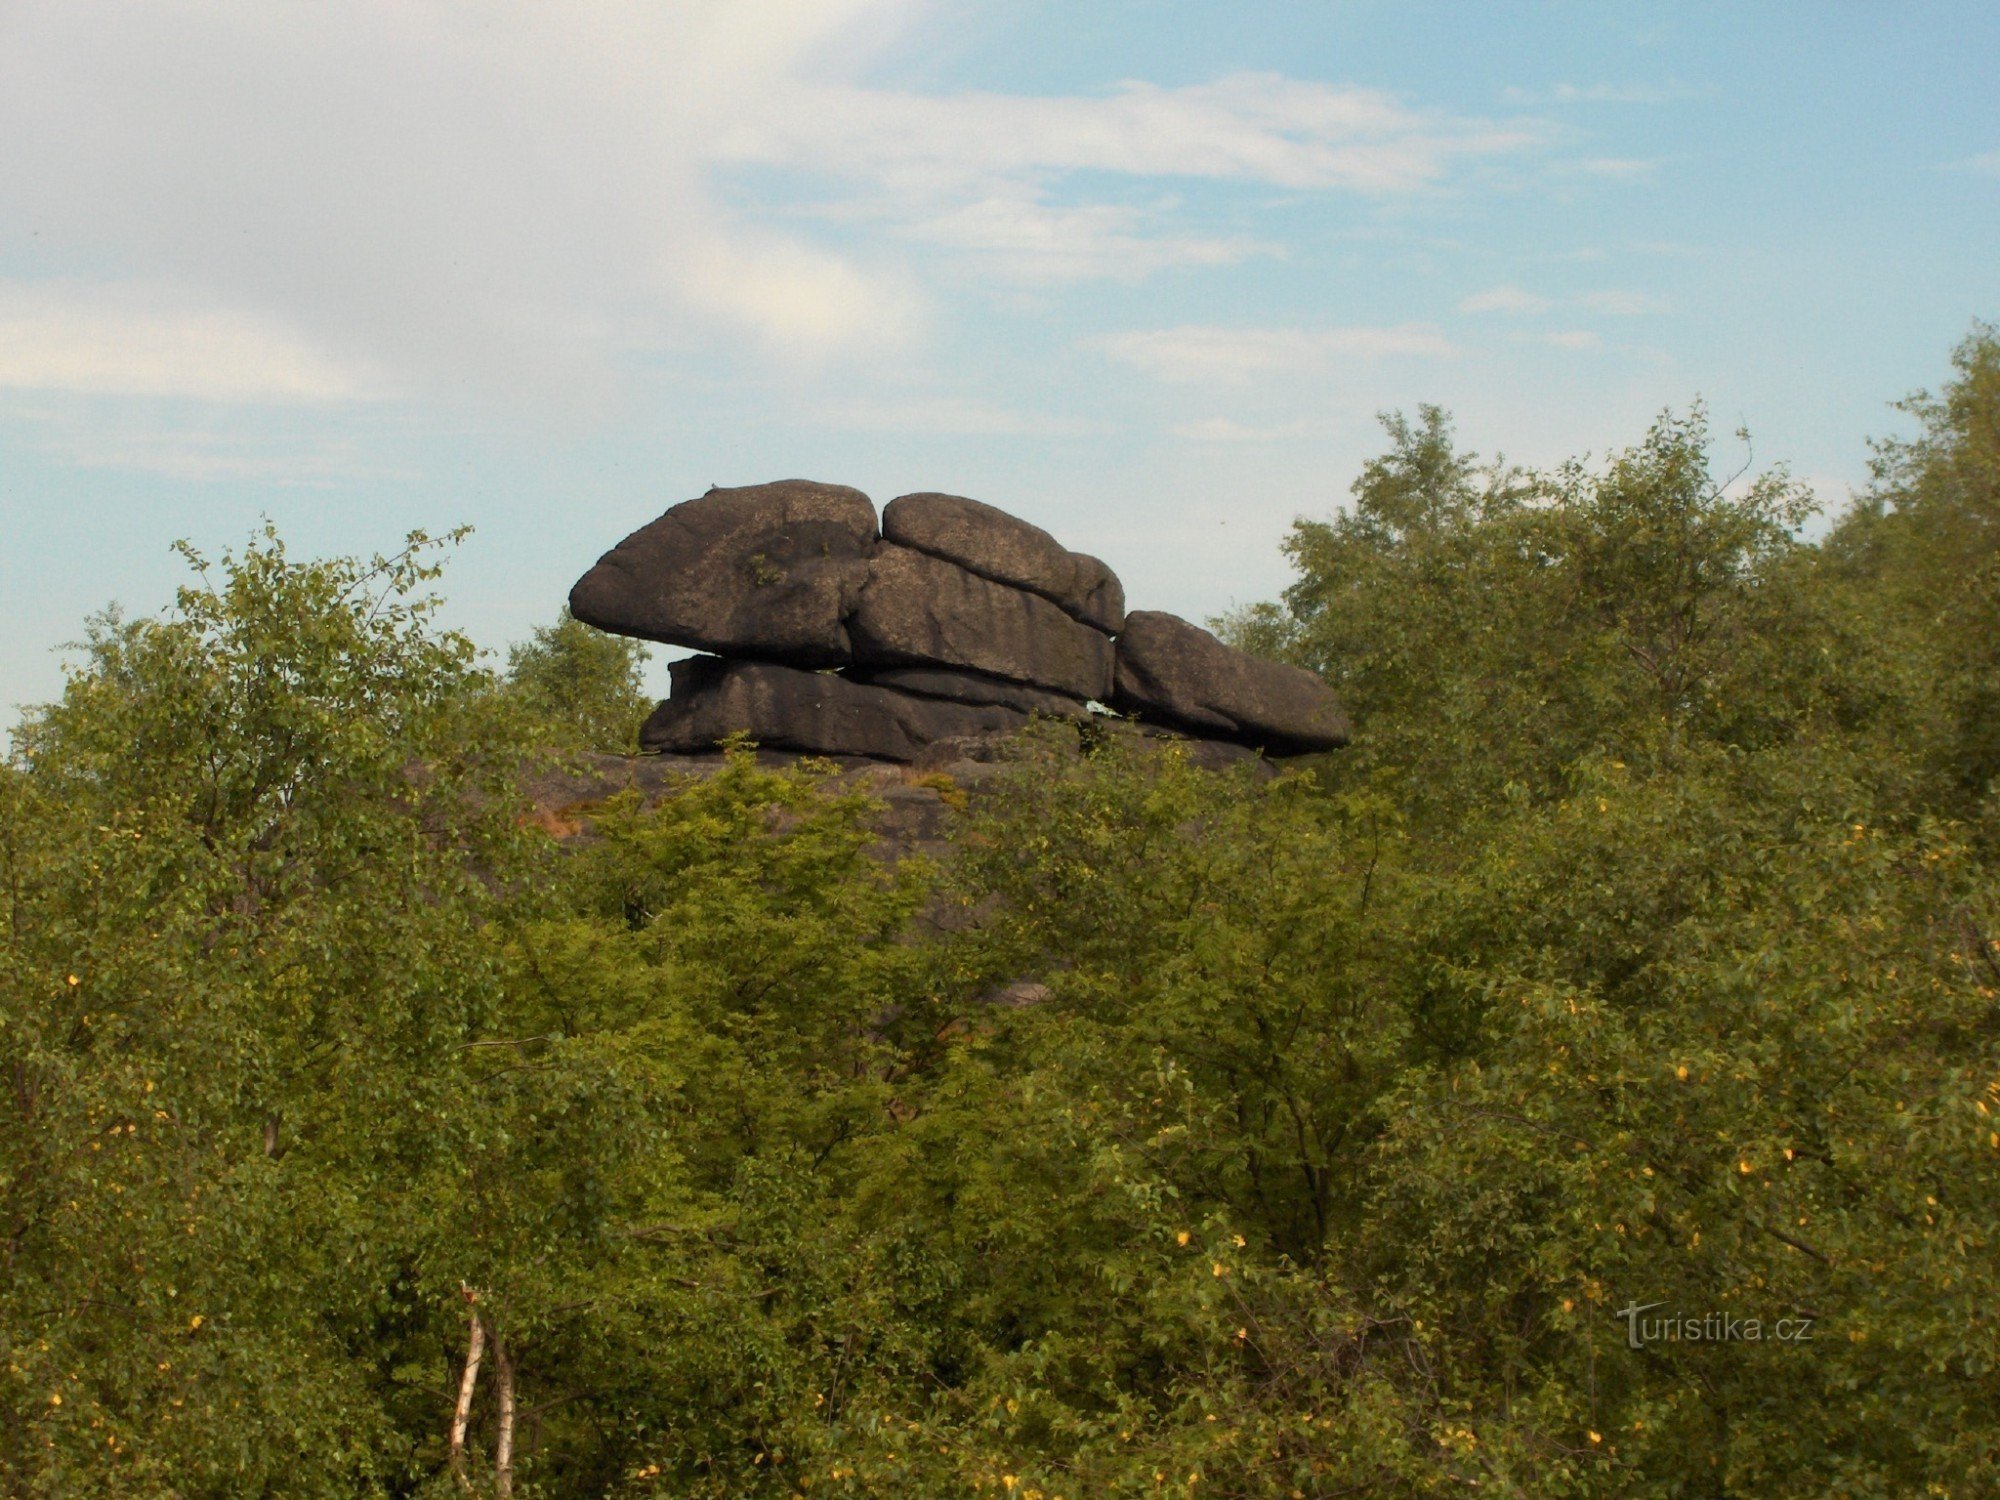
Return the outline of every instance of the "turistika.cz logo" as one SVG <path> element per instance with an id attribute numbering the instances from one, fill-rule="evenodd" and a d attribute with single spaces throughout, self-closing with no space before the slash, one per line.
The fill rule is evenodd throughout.
<path id="1" fill-rule="evenodd" d="M 1816 1317 L 1802 1314 L 1789 1315 L 1770 1322 L 1757 1318 L 1714 1312 L 1691 1315 L 1669 1312 L 1646 1316 L 1667 1305 L 1664 1301 L 1647 1304 L 1633 1304 L 1614 1313 L 1614 1317 L 1624 1322 L 1628 1347 L 1636 1350 L 1657 1343 L 1715 1343 L 1775 1341 L 1793 1343 L 1811 1342 Z"/>

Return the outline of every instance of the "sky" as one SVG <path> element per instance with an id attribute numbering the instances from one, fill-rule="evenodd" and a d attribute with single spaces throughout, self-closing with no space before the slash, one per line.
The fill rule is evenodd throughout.
<path id="1" fill-rule="evenodd" d="M 408 530 L 473 526 L 444 577 L 448 620 L 497 652 L 554 619 L 572 581 L 624 534 L 707 487 L 798 477 L 855 485 L 877 499 L 936 489 L 994 502 L 1113 564 L 1133 605 L 1202 618 L 1278 593 L 1290 576 L 1278 546 L 1295 517 L 1331 515 L 1382 438 L 1376 413 L 1442 404 L 1467 448 L 1538 467 L 1637 444 L 1657 413 L 1706 402 L 1722 467 L 1786 465 L 1835 511 L 1867 480 L 1868 440 L 1909 430 L 1891 402 L 1946 378 L 1951 346 L 2000 310 L 2000 7 L 1988 3 L 1427 3 L 1423 0 L 964 0 L 655 0 L 655 4 L 417 0 L 0 0 L 0 707 L 48 700 L 92 611 L 156 612 L 186 575 L 171 546 L 239 547 L 268 516 L 296 553 L 393 551 Z"/>

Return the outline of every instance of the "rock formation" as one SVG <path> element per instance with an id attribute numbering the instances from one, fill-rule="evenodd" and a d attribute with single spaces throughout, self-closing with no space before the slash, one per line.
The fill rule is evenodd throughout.
<path id="1" fill-rule="evenodd" d="M 1117 642 L 1115 684 L 1110 702 L 1118 711 L 1147 720 L 1157 720 L 1262 746 L 1272 753 L 1295 753 L 1346 744 L 1351 731 L 1343 709 L 1319 676 L 1305 669 L 1260 658 L 1228 646 L 1207 631 L 1163 612 L 1137 611 L 1129 615 Z"/>
<path id="2" fill-rule="evenodd" d="M 674 507 L 605 554 L 571 591 L 571 613 L 599 629 L 716 653 L 673 664 L 671 694 L 644 726 L 647 750 L 698 755 L 738 732 L 774 749 L 898 762 L 923 760 L 933 747 L 1005 736 L 1037 713 L 1081 720 L 1112 708 L 1154 736 L 1189 738 L 1205 764 L 1334 748 L 1348 741 L 1348 720 L 1330 689 L 1312 672 L 1249 656 L 1186 621 L 1151 610 L 1126 613 L 1122 585 L 1103 561 L 1065 549 L 1045 531 L 982 502 L 933 492 L 902 496 L 885 507 L 880 530 L 869 498 L 850 488 L 792 480 L 709 493 Z"/>

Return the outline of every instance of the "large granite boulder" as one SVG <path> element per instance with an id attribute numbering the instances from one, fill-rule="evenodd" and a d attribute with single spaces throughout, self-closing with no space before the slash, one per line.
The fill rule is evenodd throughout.
<path id="1" fill-rule="evenodd" d="M 880 530 L 868 497 L 846 487 L 792 480 L 711 492 L 673 508 L 605 554 L 571 591 L 574 616 L 605 630 L 720 653 L 674 666 L 674 694 L 649 721 L 643 736 L 648 749 L 703 757 L 730 734 L 745 733 L 775 751 L 907 761 L 954 745 L 994 744 L 1037 712 L 1102 729 L 1087 705 L 1105 701 L 1136 720 L 1125 732 L 1190 736 L 1202 764 L 1257 758 L 1254 747 L 1282 755 L 1346 744 L 1349 724 L 1333 694 L 1316 675 L 1237 652 L 1190 623 L 1159 612 L 1125 613 L 1122 585 L 1099 560 L 1068 550 L 1038 527 L 969 498 L 928 492 L 901 496 L 887 507 Z"/>
<path id="2" fill-rule="evenodd" d="M 1125 613 L 1123 587 L 1111 569 L 1097 558 L 1065 549 L 1050 533 L 990 505 L 964 497 L 926 492 L 899 496 L 883 509 L 883 535 L 888 541 L 947 560 L 985 578 L 1036 593 L 1060 606 L 1067 613 L 1113 635 L 1122 628 Z"/>
<path id="3" fill-rule="evenodd" d="M 1042 596 L 991 581 L 943 559 L 886 542 L 877 549 L 848 625 L 854 662 L 872 667 L 933 665 L 976 672 L 1046 688 L 1076 699 L 1103 700 L 1112 687 L 1112 643 L 1103 633 L 1076 620 Z"/>
<path id="4" fill-rule="evenodd" d="M 1117 642 L 1116 679 L 1111 706 L 1141 719 L 1259 744 L 1281 754 L 1336 748 L 1348 742 L 1352 728 L 1336 696 L 1318 675 L 1304 669 L 1262 659 L 1228 646 L 1207 631 L 1168 613 L 1134 610 Z"/>
<path id="5" fill-rule="evenodd" d="M 672 692 L 642 727 L 640 742 L 644 750 L 680 754 L 703 754 L 733 734 L 747 733 L 761 746 L 831 756 L 857 756 L 903 762 L 914 761 L 928 744 L 958 737 L 1004 735 L 1026 724 L 1028 715 L 1003 706 L 962 704 L 904 694 L 891 689 L 859 683 L 836 674 L 800 670 L 773 663 L 698 657 L 671 664 Z"/>
<path id="6" fill-rule="evenodd" d="M 569 607 L 575 617 L 603 630 L 679 645 L 813 666 L 837 665 L 851 658 L 846 621 L 861 591 L 877 536 L 876 515 L 868 496 L 848 487 L 791 480 L 755 486 L 716 490 L 674 507 L 606 553 L 572 590 Z"/>
<path id="7" fill-rule="evenodd" d="M 1087 706 L 1082 700 L 1021 683 L 1006 681 L 981 674 L 926 667 L 876 669 L 852 667 L 842 673 L 852 679 L 921 696 L 971 704 L 997 704 L 1021 711 L 1059 717 L 1080 717 L 1088 714 Z"/>

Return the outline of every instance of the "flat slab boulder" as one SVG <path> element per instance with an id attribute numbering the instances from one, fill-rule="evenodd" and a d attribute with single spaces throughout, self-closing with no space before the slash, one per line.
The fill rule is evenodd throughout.
<path id="1" fill-rule="evenodd" d="M 1175 616 L 1155 611 L 1132 611 L 1117 644 L 1116 679 L 1110 706 L 1144 720 L 1162 722 L 1203 735 L 1239 739 L 1283 754 L 1330 749 L 1346 744 L 1352 734 L 1348 718 L 1334 693 L 1318 675 L 1304 669 L 1259 658 L 1226 645 L 1209 632 Z"/>
<path id="2" fill-rule="evenodd" d="M 672 508 L 607 552 L 570 592 L 572 615 L 605 631 L 706 650 L 743 654 L 807 667 L 841 665 L 852 656 L 846 620 L 858 598 L 877 539 L 876 512 L 867 496 L 849 487 L 792 480 L 732 489 L 717 489 Z"/>
<path id="3" fill-rule="evenodd" d="M 883 534 L 888 541 L 951 562 L 983 578 L 1027 590 L 1055 603 L 1066 613 L 1112 635 L 1122 628 L 1125 616 L 1123 585 L 1107 565 L 1091 556 L 1066 550 L 1049 532 L 990 505 L 964 497 L 926 492 L 900 496 L 884 507 Z"/>
<path id="4" fill-rule="evenodd" d="M 1064 717 L 1081 717 L 1089 711 L 1082 700 L 1032 686 L 971 673 L 927 667 L 875 669 L 850 667 L 844 674 L 858 680 L 912 694 L 962 703 L 999 705 L 1025 712 Z"/>
<path id="5" fill-rule="evenodd" d="M 640 742 L 645 750 L 678 754 L 706 753 L 733 734 L 746 733 L 761 746 L 831 756 L 857 756 L 904 762 L 915 760 L 928 744 L 956 737 L 1004 735 L 1025 725 L 1028 715 L 1002 706 L 957 704 L 857 682 L 836 674 L 801 670 L 774 663 L 698 657 L 671 664 L 672 692 L 642 727 Z"/>
<path id="6" fill-rule="evenodd" d="M 940 558 L 886 542 L 878 548 L 848 625 L 854 663 L 868 667 L 933 666 L 967 670 L 1048 689 L 1071 698 L 1101 701 L 1112 688 L 1113 644 L 1102 632 L 1076 620 L 1041 595 L 1001 584 Z"/>

